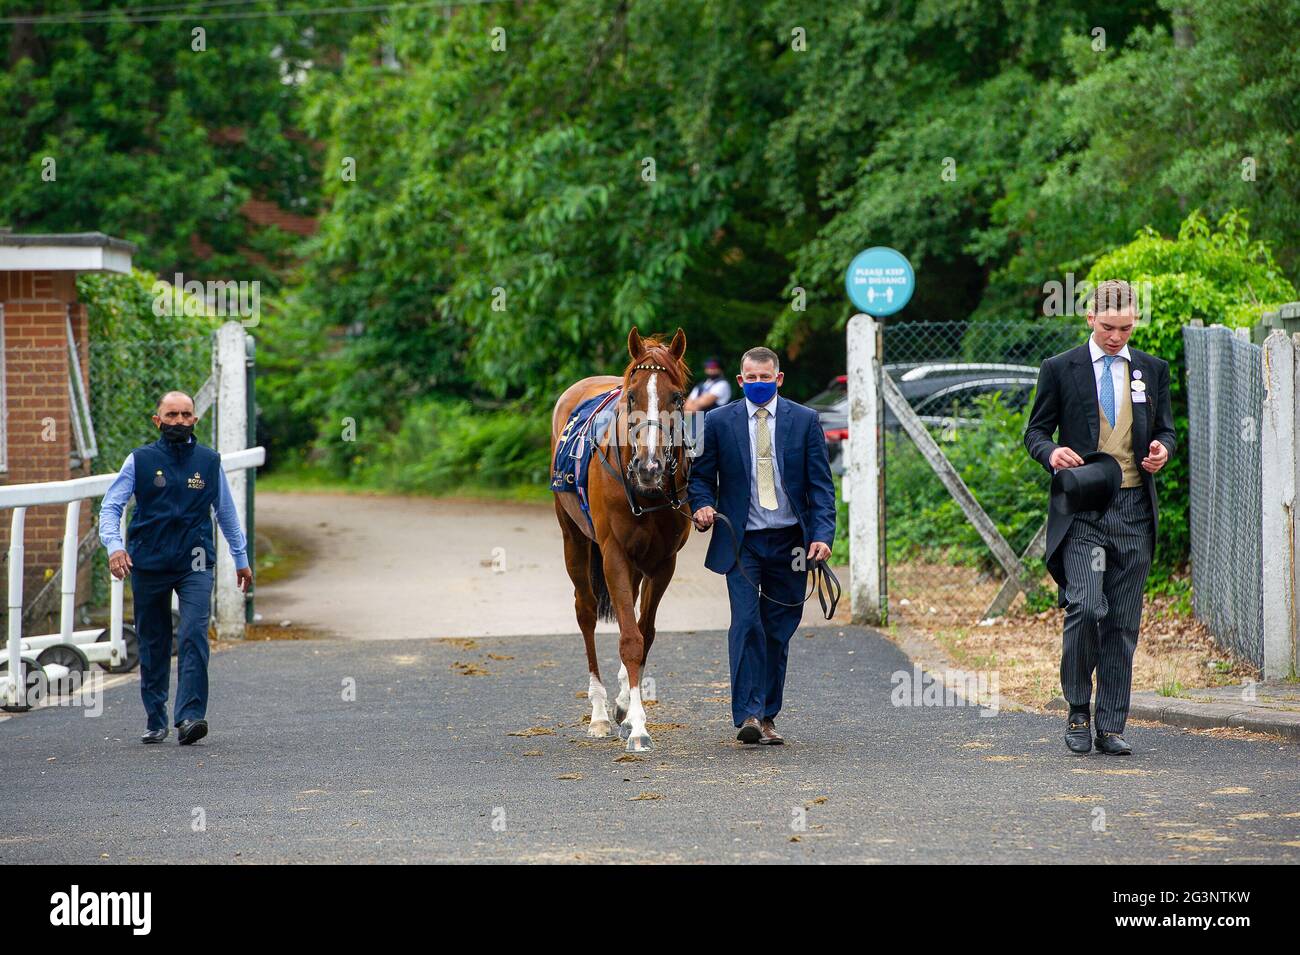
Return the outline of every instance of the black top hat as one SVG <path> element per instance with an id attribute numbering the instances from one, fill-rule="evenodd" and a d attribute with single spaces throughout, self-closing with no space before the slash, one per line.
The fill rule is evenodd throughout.
<path id="1" fill-rule="evenodd" d="M 1110 454 L 1100 451 L 1092 451 L 1083 456 L 1084 465 L 1061 469 L 1054 474 L 1051 483 L 1051 506 L 1060 513 L 1072 514 L 1082 511 L 1104 511 L 1109 507 L 1122 483 L 1122 470 L 1118 461 Z"/>

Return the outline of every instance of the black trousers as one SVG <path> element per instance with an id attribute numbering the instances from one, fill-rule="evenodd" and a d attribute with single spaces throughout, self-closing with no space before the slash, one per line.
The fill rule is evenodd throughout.
<path id="1" fill-rule="evenodd" d="M 1077 513 L 1064 543 L 1066 613 L 1064 625 L 1061 682 L 1064 696 L 1073 708 L 1087 707 L 1092 701 L 1094 671 L 1096 675 L 1096 701 L 1093 726 L 1096 732 L 1123 732 L 1130 702 L 1132 661 L 1138 638 L 1146 579 L 1150 570 L 1153 520 L 1146 487 L 1120 488 L 1109 509 L 1103 512 L 1087 511 Z"/>

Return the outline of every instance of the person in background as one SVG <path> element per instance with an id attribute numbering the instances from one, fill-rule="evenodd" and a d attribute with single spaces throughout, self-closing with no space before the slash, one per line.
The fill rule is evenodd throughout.
<path id="1" fill-rule="evenodd" d="M 731 386 L 724 376 L 720 362 L 716 357 L 708 357 L 702 365 L 706 377 L 693 387 L 686 401 L 683 409 L 685 413 L 704 412 L 725 405 L 731 400 L 732 392 Z"/>
<path id="2" fill-rule="evenodd" d="M 697 453 L 703 430 L 703 420 L 706 413 L 714 409 L 725 405 L 731 400 L 732 392 L 731 385 L 723 375 L 720 361 L 715 357 L 707 357 L 702 366 L 706 377 L 694 385 L 683 407 L 688 443 L 688 452 L 693 458 Z"/>
<path id="3" fill-rule="evenodd" d="M 131 451 L 104 498 L 99 517 L 99 538 L 109 553 L 109 571 L 120 580 L 130 572 L 141 670 L 141 694 L 147 721 L 142 743 L 162 743 L 168 735 L 167 710 L 172 639 L 171 597 L 174 591 L 179 601 L 178 682 L 174 712 L 180 745 L 189 745 L 207 735 L 208 664 L 209 654 L 208 634 L 215 551 L 212 528 L 213 509 L 229 545 L 240 589 L 246 594 L 253 578 L 246 554 L 245 539 L 218 452 L 199 444 L 192 434 L 197 420 L 191 396 L 174 390 L 162 397 L 151 420 L 161 433 L 158 441 Z M 125 549 L 120 534 L 122 510 L 133 495 L 136 501 Z"/>

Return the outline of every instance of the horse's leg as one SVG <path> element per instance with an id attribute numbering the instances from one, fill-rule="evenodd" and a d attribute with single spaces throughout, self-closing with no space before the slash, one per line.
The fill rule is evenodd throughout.
<path id="1" fill-rule="evenodd" d="M 658 606 L 671 581 L 675 571 L 676 553 L 666 559 L 656 570 L 653 575 L 648 576 L 643 585 L 641 597 L 641 615 L 638 622 L 638 626 L 643 638 L 643 655 L 641 663 L 644 671 L 649 652 L 655 638 L 656 628 L 655 622 Z"/>
<path id="2" fill-rule="evenodd" d="M 643 752 L 653 749 L 653 743 L 646 729 L 645 711 L 641 701 L 640 674 L 643 655 L 643 639 L 636 622 L 635 591 L 633 584 L 636 574 L 620 548 L 604 548 L 606 577 L 620 629 L 619 651 L 623 666 L 620 670 L 620 681 L 625 671 L 628 683 L 628 703 L 626 716 L 620 726 L 620 735 L 627 739 L 627 752 Z"/>
<path id="3" fill-rule="evenodd" d="M 627 727 L 626 718 L 630 703 L 630 686 L 628 672 L 626 666 L 621 663 L 618 675 L 619 691 L 614 704 L 614 721 L 619 724 L 621 738 L 627 739 Z M 638 590 L 644 588 L 643 577 L 635 568 L 628 567 L 632 582 L 631 593 L 634 606 Z"/>
<path id="4" fill-rule="evenodd" d="M 591 542 L 579 529 L 573 527 L 571 520 L 557 501 L 557 509 L 563 533 L 566 568 L 574 585 L 576 618 L 584 639 L 589 673 L 588 699 L 591 705 L 589 736 L 606 737 L 611 729 L 607 707 L 607 694 L 600 677 L 595 642 L 595 630 L 597 618 L 596 599 L 591 586 L 589 571 Z"/>

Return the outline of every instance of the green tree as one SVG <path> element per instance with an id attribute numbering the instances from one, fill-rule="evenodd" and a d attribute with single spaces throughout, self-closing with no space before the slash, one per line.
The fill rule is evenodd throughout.
<path id="1" fill-rule="evenodd" d="M 122 0 L 90 6 L 106 14 L 100 19 L 60 22 L 58 16 L 83 12 L 87 4 L 65 1 L 41 4 L 37 23 L 0 23 L 0 48 L 9 52 L 0 80 L 0 223 L 24 231 L 104 231 L 138 243 L 137 264 L 170 277 L 173 273 L 277 282 L 298 238 L 276 228 L 254 226 L 239 210 L 249 197 L 271 201 L 295 213 L 314 214 L 319 196 L 311 145 L 293 130 L 301 90 L 293 79 L 310 63 L 327 59 L 336 35 L 331 28 L 313 29 L 290 18 L 224 20 L 200 13 L 156 22 L 135 22 L 128 15 L 148 7 L 144 0 Z M 33 5 L 17 0 L 0 0 L 0 17 L 31 13 Z M 254 0 L 240 8 L 243 14 L 274 10 L 271 0 Z M 192 30 L 203 28 L 202 50 Z"/>

